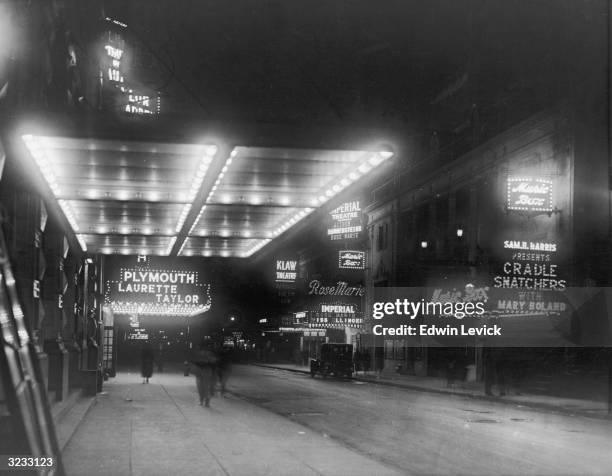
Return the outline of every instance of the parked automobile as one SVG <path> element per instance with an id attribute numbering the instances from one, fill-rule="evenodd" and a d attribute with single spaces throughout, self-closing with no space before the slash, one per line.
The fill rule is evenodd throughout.
<path id="1" fill-rule="evenodd" d="M 320 357 L 316 359 L 311 359 L 310 366 L 310 372 L 312 378 L 318 373 L 325 377 L 331 376 L 351 378 L 354 370 L 353 355 L 353 346 L 350 344 L 332 343 L 322 344 L 320 351 Z"/>

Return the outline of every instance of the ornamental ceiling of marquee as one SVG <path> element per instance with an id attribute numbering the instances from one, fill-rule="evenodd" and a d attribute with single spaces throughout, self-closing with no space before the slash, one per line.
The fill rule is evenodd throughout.
<path id="1" fill-rule="evenodd" d="M 391 157 L 393 153 L 386 151 L 333 150 L 252 147 L 242 146 L 226 149 L 209 144 L 162 143 L 24 135 L 23 140 L 52 195 L 57 201 L 83 249 L 89 253 L 200 256 L 249 257 L 335 196 Z"/>

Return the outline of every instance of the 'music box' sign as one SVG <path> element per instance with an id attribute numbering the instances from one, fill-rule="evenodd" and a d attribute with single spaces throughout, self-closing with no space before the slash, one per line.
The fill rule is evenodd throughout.
<path id="1" fill-rule="evenodd" d="M 343 250 L 339 252 L 339 269 L 357 269 L 361 270 L 365 269 L 365 251 Z"/>
<path id="2" fill-rule="evenodd" d="M 510 210 L 515 210 L 539 212 L 549 212 L 553 210 L 552 181 L 547 179 L 528 177 L 509 177 L 507 183 L 507 208 Z"/>

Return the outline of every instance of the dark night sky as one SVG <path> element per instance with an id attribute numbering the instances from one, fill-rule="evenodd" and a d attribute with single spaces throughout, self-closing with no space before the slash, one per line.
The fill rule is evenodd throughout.
<path id="1" fill-rule="evenodd" d="M 164 1 L 142 1 L 106 2 L 106 13 L 126 20 L 139 48 L 137 74 L 155 88 L 163 88 L 165 112 L 272 122 L 391 124 L 439 122 L 433 115 L 431 101 L 452 83 L 467 74 L 467 81 L 461 89 L 462 101 L 446 101 L 444 118 L 464 114 L 465 103 L 496 104 L 507 91 L 519 91 L 518 97 L 530 102 L 563 96 L 605 58 L 607 4 L 603 1 L 528 0 L 514 1 L 452 0 L 408 1 L 313 1 L 241 0 L 226 2 L 208 0 Z M 448 127 L 455 127 L 460 119 L 452 119 Z"/>

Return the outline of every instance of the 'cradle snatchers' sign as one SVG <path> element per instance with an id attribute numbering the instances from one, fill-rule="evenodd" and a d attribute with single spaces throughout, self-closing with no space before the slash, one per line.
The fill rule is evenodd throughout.
<path id="1" fill-rule="evenodd" d="M 552 185 L 552 181 L 544 178 L 522 177 L 509 177 L 507 184 L 507 208 L 510 210 L 549 212 L 553 210 Z"/>
<path id="2" fill-rule="evenodd" d="M 198 271 L 188 270 L 174 270 L 142 268 L 137 267 L 131 268 L 120 268 L 119 279 L 106 281 L 105 301 L 115 313 L 125 313 L 147 315 L 188 315 L 208 311 L 211 305 L 210 290 L 209 285 L 200 282 Z"/>

